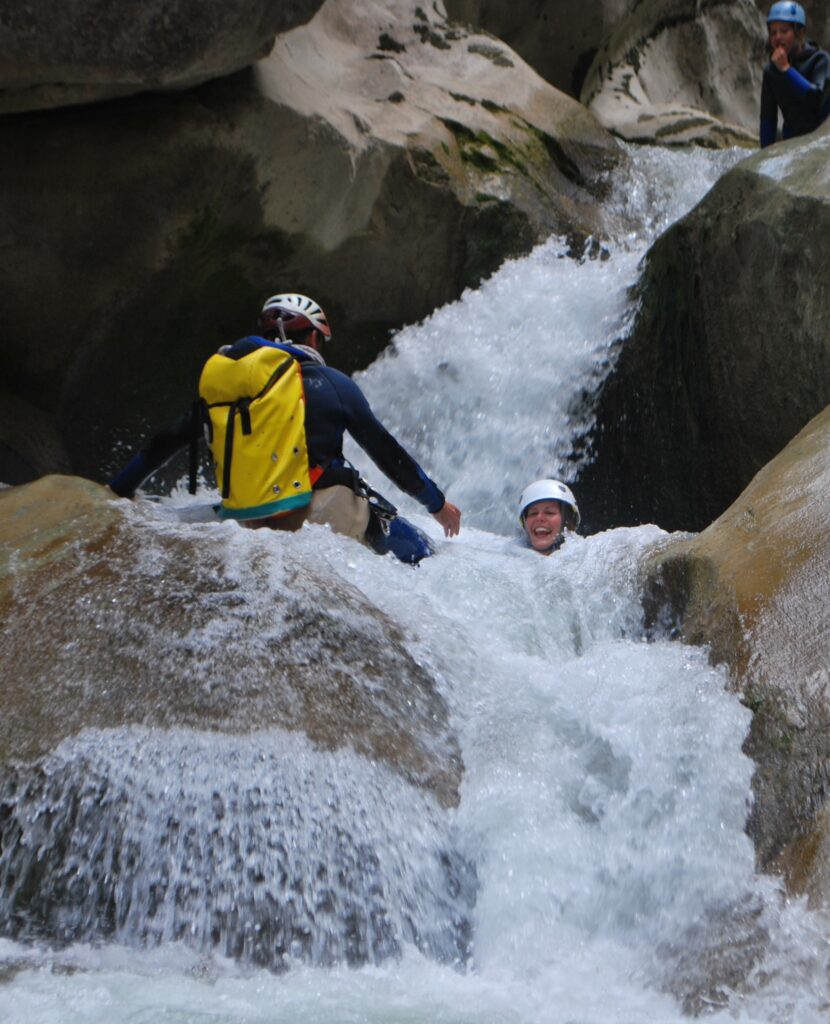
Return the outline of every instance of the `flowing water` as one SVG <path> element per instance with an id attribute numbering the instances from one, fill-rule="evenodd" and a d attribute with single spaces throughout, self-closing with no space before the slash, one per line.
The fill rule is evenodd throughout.
<path id="1" fill-rule="evenodd" d="M 676 154 L 644 150 L 617 201 L 646 225 L 608 244 L 604 258 L 573 261 L 557 238 L 504 267 L 481 287 L 397 336 L 393 350 L 359 377 L 376 411 L 464 510 L 464 531 L 450 543 L 400 495 L 392 495 L 437 541 L 439 553 L 415 570 L 313 526 L 289 537 L 245 533 L 232 524 L 195 527 L 171 521 L 166 509 L 187 500 L 180 492 L 159 510 L 158 529 L 235 536 L 226 558 L 250 545 L 287 545 L 352 584 L 402 626 L 411 655 L 438 679 L 459 738 L 465 768 L 459 808 L 443 812 L 388 771 L 350 753 L 322 754 L 296 735 L 268 733 L 237 739 L 190 733 L 85 733 L 58 749 L 43 767 L 44 786 L 14 793 L 23 843 L 42 844 L 48 865 L 66 774 L 82 764 L 85 780 L 60 843 L 63 927 L 70 944 L 51 949 L 32 936 L 0 940 L 0 1023 L 15 1024 L 322 1022 L 396 1024 L 673 1024 L 701 1011 L 717 1022 L 818 1022 L 830 1014 L 828 923 L 782 895 L 774 880 L 754 873 L 752 846 L 744 831 L 753 765 L 741 751 L 750 716 L 700 650 L 643 635 L 635 572 L 642 553 L 665 536 L 654 525 L 571 538 L 555 557 L 545 559 L 521 546 L 514 505 L 520 489 L 538 474 L 572 475 L 574 441 L 591 422 L 590 395 L 608 367 L 632 313 L 627 295 L 649 241 L 700 198 L 737 154 Z M 284 972 L 258 967 L 257 935 L 269 927 L 266 889 L 275 876 L 304 879 L 318 908 L 338 902 L 349 925 L 311 933 L 300 898 L 285 934 Z M 95 861 L 97 886 L 119 872 L 107 939 L 83 926 L 97 911 L 77 885 Z M 84 809 L 108 801 L 120 808 L 118 858 Z M 204 950 L 236 914 L 228 955 Z M 230 896 L 237 873 L 250 880 L 242 907 Z M 20 881 L 0 862 L 4 899 Z M 353 451 L 371 481 L 386 483 Z M 209 887 L 212 916 L 198 915 Z"/>

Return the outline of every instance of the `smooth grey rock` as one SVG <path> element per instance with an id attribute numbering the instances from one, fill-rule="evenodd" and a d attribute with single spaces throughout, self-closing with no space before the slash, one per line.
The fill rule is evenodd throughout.
<path id="1" fill-rule="evenodd" d="M 601 46 L 585 79 L 580 98 L 607 128 L 629 141 L 677 146 L 695 144 L 718 148 L 737 145 L 757 146 L 761 74 L 765 56 L 765 31 L 762 17 L 752 6 L 725 0 L 645 0 L 623 19 Z"/>
<path id="2" fill-rule="evenodd" d="M 619 358 L 598 399 L 597 425 L 592 438 L 595 460 L 584 469 L 579 485 L 580 504 L 594 517 L 592 526 L 654 522 L 667 529 L 703 529 L 734 501 L 758 470 L 773 458 L 830 400 L 830 293 L 825 285 L 830 276 L 830 178 L 830 123 L 811 136 L 776 145 L 744 160 L 726 174 L 696 208 L 661 236 L 651 248 L 638 290 L 641 306 L 630 337 L 621 344 Z"/>
<path id="3" fill-rule="evenodd" d="M 44 0 L 0 0 L 0 114 L 94 102 L 142 92 L 186 88 L 245 68 L 268 53 L 276 35 L 310 19 L 324 0 L 251 0 L 229 3 L 224 0 L 144 0 L 140 3 L 115 3 L 98 0 L 66 0 L 60 4 Z"/>

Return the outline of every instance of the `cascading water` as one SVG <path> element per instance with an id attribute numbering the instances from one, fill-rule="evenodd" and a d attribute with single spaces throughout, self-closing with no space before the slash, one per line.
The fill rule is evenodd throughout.
<path id="1" fill-rule="evenodd" d="M 515 503 L 523 487 L 533 478 L 553 474 L 573 477 L 573 447 L 593 422 L 591 397 L 607 371 L 633 312 L 628 294 L 648 242 L 699 200 L 721 171 L 738 160 L 739 153 L 720 154 L 719 160 L 703 154 L 674 155 L 647 149 L 636 153 L 629 176 L 614 181 L 615 207 L 621 221 L 645 226 L 600 250 L 593 259 L 569 260 L 566 240 L 553 238 L 524 259 L 509 261 L 480 289 L 466 292 L 460 302 L 438 310 L 422 324 L 402 330 L 379 360 L 358 378 L 379 417 L 395 435 L 408 442 L 439 483 L 451 481 L 452 499 L 463 507 L 466 523 L 505 534 L 515 526 Z M 372 480 L 376 473 L 356 446 L 348 453 Z M 405 504 L 407 498 L 393 493 L 394 499 Z"/>
<path id="2" fill-rule="evenodd" d="M 466 957 L 467 928 L 458 924 L 458 908 L 471 902 L 475 881 L 448 852 L 449 840 L 430 802 L 392 773 L 348 752 L 321 754 L 299 733 L 271 732 L 245 737 L 132 728 L 111 732 L 87 731 L 57 748 L 34 779 L 8 780 L 0 795 L 0 805 L 15 812 L 3 816 L 5 854 L 0 860 L 4 929 L 26 939 L 105 940 L 151 946 L 178 942 L 272 968 L 303 961 L 321 965 L 375 963 L 399 953 L 401 942 L 411 942 L 440 961 L 461 962 Z M 466 883 L 464 896 L 451 901 L 446 894 L 448 875 L 456 891 Z"/>
<path id="3" fill-rule="evenodd" d="M 434 523 L 395 499 L 438 540 L 440 551 L 416 571 L 318 527 L 269 538 L 346 580 L 402 626 L 411 656 L 440 682 L 460 740 L 464 771 L 459 807 L 444 811 L 381 766 L 346 751 L 324 754 L 296 735 L 253 734 L 243 739 L 178 731 L 87 733 L 63 744 L 41 768 L 45 784 L 26 788 L 9 779 L 0 798 L 4 835 L 17 828 L 23 846 L 43 851 L 27 871 L 51 870 L 68 897 L 55 900 L 72 944 L 55 950 L 37 945 L 37 921 L 17 921 L 16 941 L 0 939 L 0 1020 L 11 1024 L 173 1020 L 183 1022 L 411 1022 L 415 1024 L 671 1024 L 703 1011 L 715 1022 L 824 1021 L 829 1007 L 827 923 L 782 896 L 774 880 L 754 873 L 752 845 L 744 832 L 753 764 L 740 752 L 750 717 L 701 651 L 643 634 L 636 574 L 640 555 L 664 535 L 653 525 L 572 538 L 554 558 L 542 558 L 520 545 L 514 502 L 523 485 L 539 473 L 567 473 L 573 442 L 591 420 L 590 394 L 611 360 L 630 313 L 627 294 L 648 241 L 701 196 L 736 154 L 678 154 L 644 150 L 620 196 L 649 228 L 608 245 L 607 258 L 576 262 L 553 239 L 526 259 L 509 262 L 490 282 L 395 338 L 395 350 L 360 376 L 374 409 L 465 511 L 462 535 L 442 544 Z M 65 776 L 83 772 L 90 802 L 111 801 L 117 829 L 99 837 L 79 798 L 69 810 L 61 799 Z M 22 874 L 8 859 L 0 862 L 4 919 L 11 920 Z M 295 880 L 294 915 L 275 921 L 267 912 L 274 884 L 289 892 Z M 241 550 L 264 541 L 227 524 L 203 526 L 203 544 L 234 530 Z M 256 951 L 263 943 L 283 949 L 286 972 L 264 970 Z M 100 913 L 94 887 L 106 891 L 109 918 L 92 932 L 77 923 Z M 221 901 L 232 879 L 246 877 L 241 913 Z M 192 530 L 161 508 L 158 533 Z M 378 473 L 352 450 L 370 480 L 385 490 Z M 47 830 L 66 814 L 72 827 Z"/>

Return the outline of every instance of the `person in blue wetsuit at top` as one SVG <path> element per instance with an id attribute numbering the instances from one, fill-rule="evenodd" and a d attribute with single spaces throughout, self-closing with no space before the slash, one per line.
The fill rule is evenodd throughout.
<path id="1" fill-rule="evenodd" d="M 449 538 L 459 533 L 461 513 L 374 415 L 360 388 L 346 375 L 326 364 L 322 353 L 333 332 L 322 309 L 314 300 L 296 293 L 283 293 L 267 299 L 260 314 L 258 335 L 244 337 L 218 351 L 235 361 L 265 346 L 286 351 L 299 363 L 304 394 L 305 432 L 309 464 L 315 468 L 309 505 L 283 515 L 248 518 L 245 509 L 231 514 L 246 526 L 297 529 L 304 521 L 329 524 L 333 530 L 364 541 L 380 554 L 391 552 L 404 562 L 415 564 L 434 551 L 426 534 L 400 516 L 381 495 L 369 488 L 343 456 L 343 435 L 347 431 L 383 472 L 404 492 L 417 500 L 435 518 Z M 187 446 L 205 425 L 199 402 L 172 427 L 155 436 L 108 484 L 119 496 L 132 497 L 141 483 L 179 450 Z"/>
<path id="2" fill-rule="evenodd" d="M 772 4 L 767 18 L 768 34 L 771 56 L 763 72 L 760 117 L 760 147 L 769 146 L 777 140 L 779 109 L 783 116 L 782 139 L 788 139 L 812 132 L 823 123 L 830 113 L 830 55 L 811 42 L 806 42 L 806 16 L 803 6 L 791 0 Z"/>
<path id="3" fill-rule="evenodd" d="M 534 481 L 524 489 L 519 499 L 519 520 L 529 546 L 541 554 L 548 555 L 559 549 L 566 539 L 567 531 L 576 531 L 580 523 L 580 515 L 576 500 L 570 488 L 560 481 L 547 478 Z"/>

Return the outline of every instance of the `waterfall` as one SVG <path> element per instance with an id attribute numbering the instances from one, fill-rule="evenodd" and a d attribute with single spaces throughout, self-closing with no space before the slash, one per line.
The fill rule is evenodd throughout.
<path id="1" fill-rule="evenodd" d="M 87 731 L 56 749 L 34 778 L 23 772 L 6 780 L 0 795 L 4 853 L 0 859 L 0 920 L 3 930 L 22 939 L 107 940 L 150 947 L 183 941 L 193 948 L 280 970 L 292 962 L 323 964 L 378 962 L 397 953 L 407 941 L 446 963 L 465 959 L 468 928 L 458 909 L 473 902 L 474 880 L 451 852 L 451 842 L 431 802 L 393 774 L 347 752 L 323 755 L 299 734 L 278 731 L 243 737 L 133 728 L 114 731 Z M 452 902 L 447 889 L 460 895 Z"/>
<path id="2" fill-rule="evenodd" d="M 573 476 L 578 439 L 591 424 L 591 395 L 614 359 L 632 317 L 629 293 L 649 241 L 699 199 L 738 154 L 639 151 L 630 179 L 615 183 L 617 208 L 635 227 L 577 262 L 555 238 L 395 338 L 393 348 L 359 377 L 375 411 L 465 512 L 462 534 L 445 543 L 434 522 L 393 491 L 356 449 L 349 452 L 366 475 L 436 539 L 438 554 L 415 570 L 317 526 L 267 539 L 357 589 L 401 627 L 409 655 L 438 682 L 460 742 L 464 771 L 458 807 L 445 809 L 383 766 L 348 750 L 324 752 L 299 735 L 269 730 L 234 737 L 172 729 L 88 730 L 58 747 L 34 774 L 13 773 L 0 794 L 0 1018 L 9 1024 L 173 1020 L 184 1022 L 406 1022 L 429 1024 L 674 1024 L 700 1012 L 719 1024 L 825 1020 L 830 998 L 821 921 L 799 901 L 785 899 L 775 879 L 755 874 L 752 846 L 744 831 L 753 765 L 741 750 L 750 716 L 702 651 L 643 631 L 636 570 L 644 552 L 666 537 L 655 525 L 572 538 L 550 559 L 524 548 L 514 519 L 517 494 L 538 473 Z M 189 500 L 180 488 L 157 509 L 158 534 L 196 529 L 170 514 Z M 264 541 L 225 523 L 199 526 L 204 544 L 233 530 L 238 550 Z M 48 875 L 52 887 L 27 918 L 25 896 Z M 63 944 L 45 943 L 42 925 L 49 917 L 64 930 Z"/>

